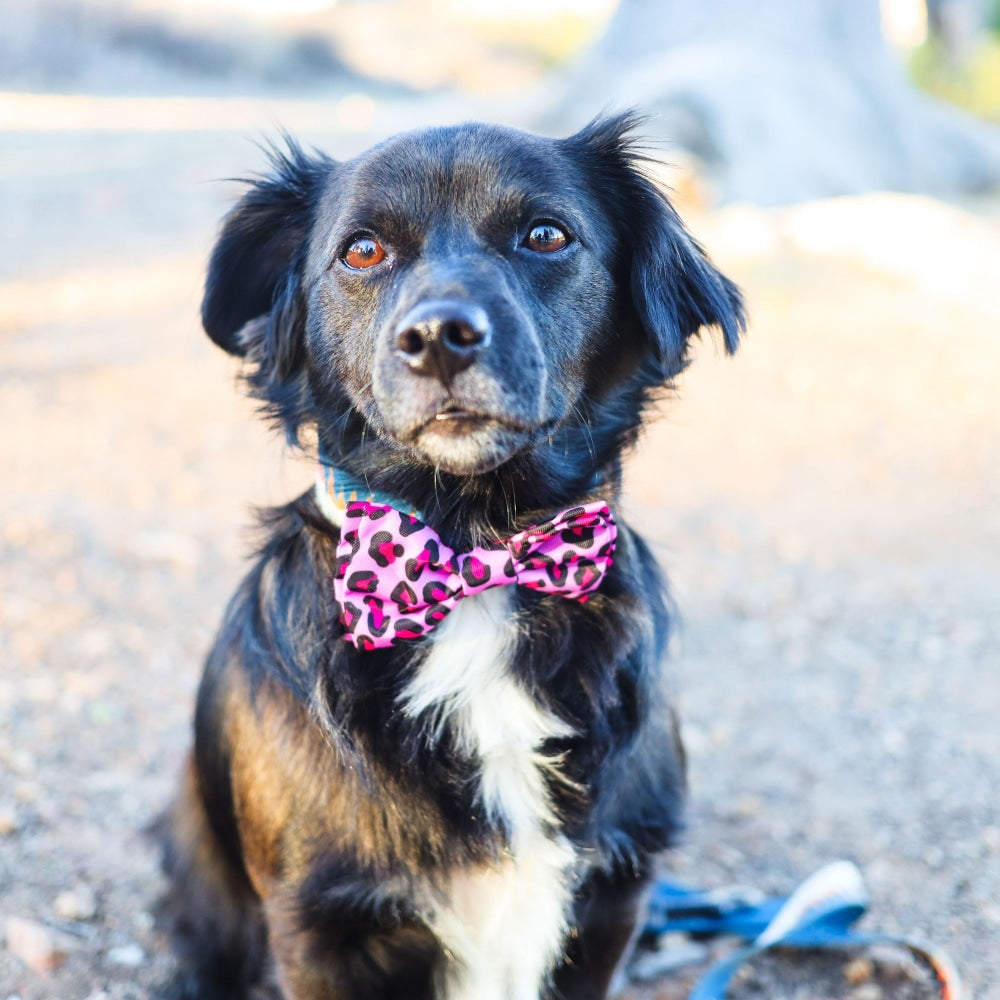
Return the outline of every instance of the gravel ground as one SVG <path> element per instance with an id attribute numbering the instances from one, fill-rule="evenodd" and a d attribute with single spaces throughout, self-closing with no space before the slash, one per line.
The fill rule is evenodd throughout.
<path id="1" fill-rule="evenodd" d="M 676 877 L 711 887 L 737 882 L 784 894 L 826 861 L 845 856 L 859 863 L 873 895 L 865 928 L 921 935 L 949 949 L 978 998 L 1000 997 L 1000 680 L 1000 344 L 996 284 L 1000 255 L 995 203 L 964 213 L 920 200 L 882 197 L 814 207 L 817 213 L 729 211 L 692 220 L 719 260 L 746 288 L 754 319 L 742 354 L 729 361 L 708 343 L 630 465 L 630 513 L 655 541 L 686 620 L 674 667 L 693 771 L 688 843 L 669 862 Z M 0 264 L 0 849 L 0 997 L 59 1000 L 149 997 L 171 968 L 149 914 L 162 883 L 140 830 L 168 798 L 186 745 L 199 663 L 248 551 L 249 506 L 287 498 L 310 479 L 310 468 L 270 438 L 236 390 L 233 365 L 199 333 L 196 313 L 203 264 L 216 221 L 235 189 L 206 181 L 259 167 L 260 155 L 240 137 L 213 133 L 19 132 L 0 141 L 0 211 L 6 234 Z M 783 953 L 752 966 L 733 991 L 739 998 L 926 998 L 920 975 L 898 957 Z M 633 1000 L 680 1000 L 695 971 L 630 990 Z M 894 249 L 899 213 L 915 227 L 918 256 Z M 334 151 L 358 144 L 357 136 L 315 135 Z M 846 236 L 829 220 L 855 219 Z"/>

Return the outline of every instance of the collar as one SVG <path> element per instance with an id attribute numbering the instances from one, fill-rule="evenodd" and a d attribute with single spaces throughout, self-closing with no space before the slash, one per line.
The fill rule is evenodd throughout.
<path id="1" fill-rule="evenodd" d="M 325 517 L 337 527 L 342 527 L 347 506 L 352 502 L 365 501 L 377 505 L 383 505 L 412 516 L 423 522 L 425 519 L 421 512 L 400 498 L 374 490 L 363 480 L 325 461 L 321 455 L 315 481 L 314 496 L 318 507 Z M 595 475 L 594 487 L 606 482 L 608 478 L 602 471 Z"/>
<path id="2" fill-rule="evenodd" d="M 423 521 L 421 513 L 401 499 L 371 489 L 367 483 L 342 469 L 337 468 L 322 461 L 316 475 L 314 493 L 317 504 L 322 513 L 336 526 L 342 526 L 347 507 L 351 502 L 365 501 L 373 504 L 388 506 Z"/>

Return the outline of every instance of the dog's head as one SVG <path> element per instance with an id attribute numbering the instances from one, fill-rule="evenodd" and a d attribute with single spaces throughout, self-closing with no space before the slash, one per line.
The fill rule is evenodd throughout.
<path id="1" fill-rule="evenodd" d="M 743 323 L 741 298 L 735 286 L 715 269 L 686 231 L 666 199 L 642 172 L 642 159 L 629 138 L 635 119 L 624 115 L 599 120 L 567 139 L 553 140 L 502 127 L 474 124 L 402 134 L 345 163 L 305 153 L 293 143 L 273 158 L 274 174 L 254 183 L 226 220 L 212 256 L 203 306 L 204 327 L 218 345 L 248 358 L 250 384 L 295 439 L 304 425 L 316 425 L 322 449 L 342 463 L 377 440 L 382 457 L 468 480 L 547 451 L 573 455 L 599 468 L 633 431 L 651 387 L 666 382 L 684 366 L 689 339 L 703 327 L 719 327 L 727 350 L 734 351 Z"/>

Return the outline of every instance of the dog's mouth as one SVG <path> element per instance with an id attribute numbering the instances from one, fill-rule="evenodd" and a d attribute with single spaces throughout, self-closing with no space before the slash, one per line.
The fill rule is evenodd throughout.
<path id="1" fill-rule="evenodd" d="M 416 426 L 404 439 L 407 444 L 429 461 L 442 470 L 459 474 L 477 474 L 491 471 L 537 440 L 539 435 L 544 433 L 549 424 L 529 423 L 508 415 L 479 410 L 456 402 L 449 402 Z"/>
<path id="2" fill-rule="evenodd" d="M 478 430 L 494 426 L 516 431 L 528 431 L 526 426 L 510 419 L 470 409 L 455 403 L 450 403 L 426 421 L 418 428 L 415 436 L 427 433 L 449 436 L 462 436 Z"/>
<path id="3" fill-rule="evenodd" d="M 452 436 L 460 436 L 473 433 L 478 430 L 493 428 L 520 435 L 531 436 L 544 432 L 555 421 L 549 421 L 540 423 L 528 422 L 506 414 L 500 414 L 477 410 L 456 402 L 449 402 L 416 428 L 413 435 L 415 438 L 428 433 Z"/>

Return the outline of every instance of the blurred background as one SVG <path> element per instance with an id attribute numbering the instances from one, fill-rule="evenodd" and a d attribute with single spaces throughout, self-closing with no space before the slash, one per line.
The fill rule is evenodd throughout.
<path id="1" fill-rule="evenodd" d="M 171 970 L 150 914 L 161 886 L 153 853 L 138 832 L 168 799 L 185 750 L 200 661 L 252 545 L 250 506 L 285 500 L 311 481 L 309 460 L 285 452 L 240 396 L 237 368 L 200 333 L 198 307 L 205 263 L 219 219 L 241 190 L 235 179 L 266 169 L 261 145 L 282 129 L 341 158 L 398 129 L 479 117 L 566 135 L 603 109 L 645 109 L 660 180 L 716 261 L 746 289 L 752 331 L 734 360 L 707 339 L 629 467 L 628 515 L 653 538 L 684 616 L 673 667 L 691 760 L 691 831 L 668 867 L 694 884 L 748 883 L 781 893 L 833 857 L 855 859 L 873 892 L 868 927 L 929 937 L 949 949 L 978 997 L 1000 997 L 1000 6 L 997 0 L 618 0 L 118 0 L 0 0 L 0 998 L 90 1000 L 149 997 Z M 930 997 L 924 975 L 900 956 L 878 952 L 859 966 L 845 956 L 788 958 L 750 970 L 731 995 L 742 997 Z M 631 989 L 631 998 L 680 1000 L 698 968 Z"/>

